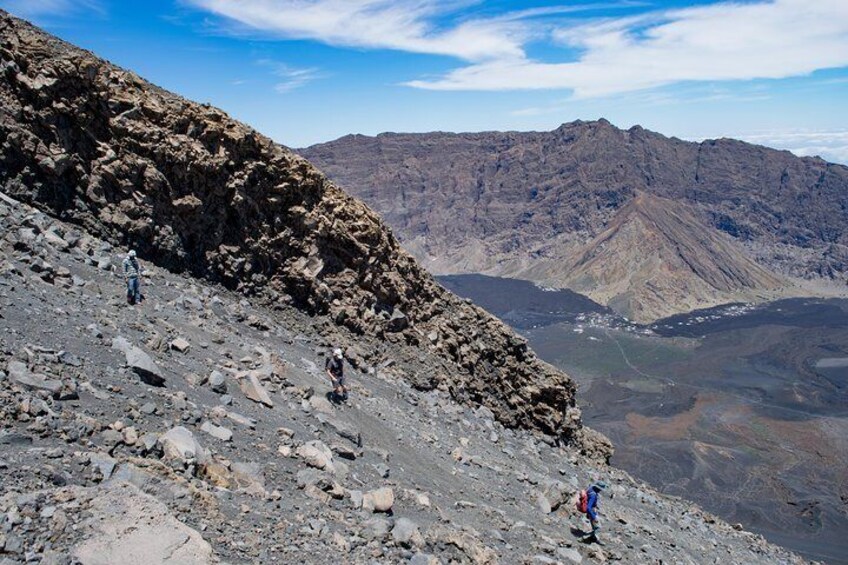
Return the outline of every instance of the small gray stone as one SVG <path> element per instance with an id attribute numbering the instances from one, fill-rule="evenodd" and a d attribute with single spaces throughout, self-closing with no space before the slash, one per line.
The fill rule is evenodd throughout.
<path id="1" fill-rule="evenodd" d="M 576 550 L 572 548 L 558 548 L 556 553 L 559 557 L 567 562 L 573 563 L 577 564 L 582 563 L 583 559 L 582 555 Z"/>
<path id="2" fill-rule="evenodd" d="M 307 442 L 299 447 L 296 451 L 297 455 L 306 462 L 309 466 L 330 471 L 334 470 L 333 454 L 329 448 L 324 443 L 319 440 L 313 440 Z"/>
<path id="3" fill-rule="evenodd" d="M 210 375 L 208 379 L 208 383 L 211 388 L 213 392 L 220 394 L 225 394 L 227 391 L 226 377 L 220 372 L 214 369 Z"/>
<path id="4" fill-rule="evenodd" d="M 441 565 L 442 561 L 430 554 L 418 552 L 409 559 L 409 565 Z"/>
<path id="5" fill-rule="evenodd" d="M 358 490 L 349 490 L 348 493 L 349 498 L 354 509 L 361 509 L 363 500 L 363 495 L 362 491 Z"/>
<path id="6" fill-rule="evenodd" d="M 227 412 L 226 417 L 240 425 L 247 427 L 251 429 L 255 429 L 256 425 L 256 421 L 252 419 L 237 413 L 231 412 Z"/>
<path id="7" fill-rule="evenodd" d="M 102 453 L 92 453 L 89 458 L 90 463 L 99 473 L 104 481 L 109 479 L 112 475 L 117 464 L 116 460 L 110 456 Z"/>
<path id="8" fill-rule="evenodd" d="M 144 433 L 139 439 L 138 445 L 139 443 L 145 453 L 150 452 L 156 448 L 158 441 L 159 435 L 152 433 Z"/>
<path id="9" fill-rule="evenodd" d="M 395 523 L 391 533 L 395 543 L 405 547 L 418 546 L 422 545 L 424 541 L 417 524 L 407 518 L 398 518 Z"/>
<path id="10" fill-rule="evenodd" d="M 54 379 L 49 379 L 42 375 L 32 373 L 23 362 L 13 360 L 8 363 L 7 370 L 12 381 L 26 388 L 37 390 L 46 390 L 55 396 L 59 394 L 62 388 L 61 381 Z"/>
<path id="11" fill-rule="evenodd" d="M 82 364 L 81 360 L 75 355 L 65 351 L 61 351 L 58 355 L 59 361 L 64 364 L 75 367 L 80 367 Z"/>
<path id="12" fill-rule="evenodd" d="M 180 337 L 170 342 L 170 348 L 177 351 L 181 353 L 186 353 L 190 347 L 190 343 L 185 339 Z"/>
<path id="13" fill-rule="evenodd" d="M 180 425 L 171 429 L 160 437 L 158 441 L 162 447 L 166 458 L 188 463 L 194 461 L 203 462 L 209 459 L 209 453 L 199 444 L 190 431 Z"/>
<path id="14" fill-rule="evenodd" d="M 214 437 L 223 441 L 231 441 L 233 434 L 233 432 L 227 428 L 222 426 L 218 426 L 207 421 L 202 424 L 200 430 Z"/>
<path id="15" fill-rule="evenodd" d="M 375 539 L 383 539 L 389 532 L 391 528 L 391 523 L 388 519 L 381 517 L 373 517 L 363 522 L 364 529 L 363 534 L 366 538 Z"/>
<path id="16" fill-rule="evenodd" d="M 14 554 L 18 554 L 22 552 L 23 548 L 23 541 L 20 537 L 10 534 L 5 537 L 4 552 L 7 553 Z"/>
<path id="17" fill-rule="evenodd" d="M 409 326 L 409 320 L 406 314 L 401 310 L 396 308 L 393 312 L 386 328 L 391 332 L 401 332 Z"/>
<path id="18" fill-rule="evenodd" d="M 270 396 L 267 391 L 263 386 L 254 371 L 242 372 L 237 376 L 240 388 L 246 397 L 252 401 L 266 405 L 268 407 L 273 408 L 274 404 Z"/>
<path id="19" fill-rule="evenodd" d="M 355 450 L 345 445 L 335 444 L 330 447 L 333 453 L 344 459 L 353 460 L 357 459 L 357 454 Z"/>
<path id="20" fill-rule="evenodd" d="M 113 429 L 105 429 L 95 438 L 95 444 L 100 446 L 106 449 L 110 452 L 118 445 L 123 442 L 123 434 Z"/>

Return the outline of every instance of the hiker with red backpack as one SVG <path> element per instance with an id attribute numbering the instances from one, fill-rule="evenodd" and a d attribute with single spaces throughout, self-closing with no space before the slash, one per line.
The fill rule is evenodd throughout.
<path id="1" fill-rule="evenodd" d="M 600 493 L 607 488 L 607 484 L 602 481 L 598 481 L 579 493 L 577 504 L 578 511 L 586 515 L 590 523 L 592 528 L 591 532 L 583 537 L 581 541 L 588 542 L 594 541 L 599 544 L 603 545 L 598 536 L 598 532 L 600 528 L 598 516 L 600 497 Z"/>

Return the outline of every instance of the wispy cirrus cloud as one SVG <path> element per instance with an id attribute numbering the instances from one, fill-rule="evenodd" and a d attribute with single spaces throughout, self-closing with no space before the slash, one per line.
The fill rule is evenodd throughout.
<path id="1" fill-rule="evenodd" d="M 720 81 L 780 78 L 805 75 L 818 70 L 848 66 L 848 0 L 755 0 L 747 2 L 720 2 L 683 9 L 645 9 L 636 16 L 564 20 L 564 13 L 593 10 L 610 4 L 562 5 L 493 14 L 477 10 L 480 1 L 468 0 L 182 0 L 254 30 L 289 39 L 310 39 L 333 45 L 369 49 L 388 49 L 450 56 L 468 63 L 440 76 L 421 78 L 403 83 L 411 87 L 435 90 L 509 90 L 550 89 L 571 90 L 577 98 L 595 97 L 658 87 L 688 81 Z M 529 56 L 528 45 L 532 42 L 546 45 L 544 58 Z M 633 3 L 612 5 L 634 7 Z"/>
<path id="2" fill-rule="evenodd" d="M 651 88 L 686 81 L 745 80 L 759 78 L 783 78 L 808 74 L 816 70 L 848 66 L 848 3 L 844 0 L 776 0 L 756 3 L 720 3 L 694 8 L 649 13 L 636 17 L 608 19 L 559 29 L 552 34 L 555 42 L 580 50 L 579 59 L 558 64 L 527 59 L 490 61 L 461 68 L 436 79 L 411 81 L 409 85 L 421 88 L 448 90 L 568 89 L 578 97 L 591 97 Z"/>
<path id="3" fill-rule="evenodd" d="M 522 44 L 529 39 L 527 27 L 506 18 L 469 19 L 447 26 L 438 26 L 435 21 L 476 3 L 468 0 L 183 0 L 186 2 L 254 29 L 288 39 L 311 39 L 338 46 L 378 49 L 390 49 L 418 53 L 447 55 L 471 61 L 523 57 Z"/>
<path id="4" fill-rule="evenodd" d="M 64 16 L 87 11 L 103 14 L 105 10 L 99 0 L 0 0 L 0 8 L 20 17 L 27 18 L 35 18 L 47 16 Z"/>
<path id="5" fill-rule="evenodd" d="M 277 81 L 274 85 L 274 90 L 281 94 L 286 93 L 303 86 L 313 81 L 325 77 L 319 68 L 302 68 L 294 67 L 285 63 L 268 59 L 260 59 L 255 62 L 261 66 L 269 68 Z"/>
<path id="6" fill-rule="evenodd" d="M 676 87 L 670 91 L 666 89 L 646 90 L 630 94 L 627 99 L 629 106 L 654 107 L 665 107 L 698 104 L 751 103 L 763 102 L 772 98 L 766 89 L 759 85 L 748 88 L 733 88 L 721 87 L 711 83 L 695 83 L 684 88 Z M 563 98 L 548 104 L 519 108 L 509 113 L 514 116 L 539 116 L 557 114 L 567 114 L 574 106 L 575 99 L 571 98 Z"/>

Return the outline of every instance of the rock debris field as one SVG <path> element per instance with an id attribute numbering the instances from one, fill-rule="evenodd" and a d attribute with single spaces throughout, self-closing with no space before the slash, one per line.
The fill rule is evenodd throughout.
<path id="1" fill-rule="evenodd" d="M 488 408 L 458 404 L 446 390 L 416 391 L 407 372 L 427 370 L 427 351 L 415 359 L 389 343 L 346 333 L 288 306 L 264 307 L 220 287 L 155 267 L 142 256 L 144 304 L 127 306 L 119 264 L 125 252 L 0 193 L 0 563 L 90 564 L 123 563 L 535 563 L 804 563 L 799 558 L 680 499 L 660 495 L 622 472 L 562 447 L 550 435 L 503 427 Z M 572 511 L 576 491 L 599 478 L 611 484 L 602 500 L 602 545 L 581 543 L 577 535 L 588 525 Z M 329 383 L 323 372 L 324 356 L 337 344 L 344 348 L 352 395 L 345 405 L 328 400 Z"/>
<path id="2" fill-rule="evenodd" d="M 446 291 L 404 251 L 379 216 L 335 185 L 307 161 L 207 104 L 189 102 L 0 11 L 0 472 L 0 564 L 321 563 L 570 563 L 614 561 L 629 563 L 799 563 L 800 559 L 679 499 L 663 497 L 606 464 L 613 450 L 606 437 L 582 425 L 574 380 L 536 357 L 525 340 L 477 306 Z M 599 478 L 610 484 L 603 503 L 603 546 L 578 541 L 585 523 L 571 512 L 576 491 Z M 343 348 L 352 392 L 346 404 L 331 403 L 323 363 L 332 347 Z M 120 264 L 131 242 L 145 268 L 143 305 L 127 306 Z"/>

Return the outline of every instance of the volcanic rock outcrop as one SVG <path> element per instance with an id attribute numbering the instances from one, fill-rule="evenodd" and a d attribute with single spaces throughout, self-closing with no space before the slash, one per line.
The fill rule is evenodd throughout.
<path id="1" fill-rule="evenodd" d="M 447 387 L 457 398 L 488 406 L 503 423 L 559 434 L 568 441 L 582 434 L 572 380 L 535 357 L 522 340 L 490 315 L 443 290 L 401 247 L 374 212 L 336 187 L 306 161 L 212 107 L 186 101 L 0 11 L 0 190 L 113 243 L 134 247 L 145 260 L 260 297 L 270 304 L 286 303 L 331 320 L 357 334 L 372 335 L 413 348 L 422 345 L 436 350 L 446 365 L 408 377 L 419 388 Z"/>
<path id="2" fill-rule="evenodd" d="M 298 151 L 339 183 L 379 212 L 396 232 L 406 248 L 436 274 L 477 273 L 527 279 L 550 286 L 580 289 L 614 307 L 619 313 L 646 322 L 673 313 L 729 302 L 805 292 L 785 280 L 785 276 L 842 284 L 848 265 L 848 167 L 728 139 L 691 143 L 650 132 L 638 126 L 624 132 L 601 120 L 565 124 L 552 132 L 512 132 L 352 135 Z M 646 201 L 639 209 L 667 216 L 661 209 L 670 205 L 687 251 L 680 253 L 668 248 L 662 264 L 676 284 L 652 289 L 646 271 L 621 279 L 620 274 L 653 250 L 634 243 L 589 277 L 579 277 L 570 270 L 581 257 L 605 252 L 592 248 L 634 208 L 627 206 L 640 195 L 662 199 Z M 686 261 L 683 255 L 709 257 L 717 262 L 709 270 L 725 272 L 719 280 Z M 723 252 L 715 254 L 717 240 Z"/>

